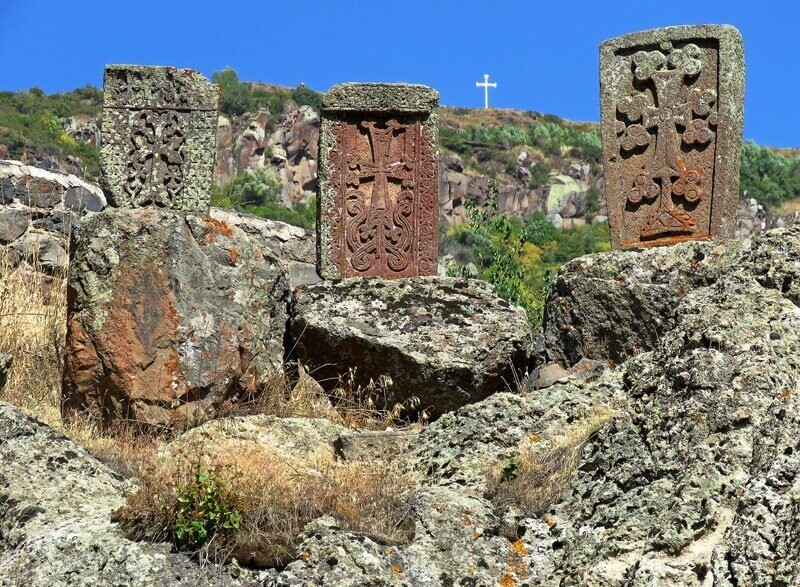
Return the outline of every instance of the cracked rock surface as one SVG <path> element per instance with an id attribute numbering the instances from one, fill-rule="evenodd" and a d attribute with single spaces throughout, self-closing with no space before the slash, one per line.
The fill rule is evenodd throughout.
<path id="1" fill-rule="evenodd" d="M 572 284 L 591 294 L 588 284 L 599 279 L 594 295 L 609 299 L 606 307 L 646 307 L 653 299 L 669 310 L 656 325 L 659 334 L 639 354 L 592 381 L 573 378 L 536 391 L 516 395 L 500 393 L 441 417 L 414 439 L 399 460 L 422 475 L 416 505 L 416 536 L 409 545 L 388 547 L 339 531 L 331 521 L 310 526 L 301 549 L 307 554 L 280 573 L 279 585 L 512 585 L 689 586 L 794 585 L 800 581 L 800 475 L 800 316 L 795 280 L 799 266 L 800 230 L 775 231 L 750 242 L 685 244 L 637 253 L 615 253 L 582 258 L 564 268 L 550 293 L 549 308 L 570 297 Z M 600 407 L 612 415 L 584 445 L 566 490 L 538 517 L 527 517 L 512 508 L 499 510 L 486 499 L 486 468 L 507 458 L 522 439 L 533 434 L 543 452 Z M 604 285 L 615 273 L 625 284 L 616 294 Z M 602 317 L 602 306 L 590 310 Z"/>

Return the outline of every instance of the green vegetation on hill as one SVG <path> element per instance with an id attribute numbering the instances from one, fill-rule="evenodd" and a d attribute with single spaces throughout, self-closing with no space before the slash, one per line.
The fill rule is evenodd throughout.
<path id="1" fill-rule="evenodd" d="M 212 81 L 220 85 L 221 98 L 220 111 L 229 116 L 238 116 L 246 112 L 252 112 L 262 109 L 268 109 L 273 119 L 282 112 L 285 103 L 290 100 L 294 101 L 298 106 L 308 105 L 319 111 L 322 100 L 322 95 L 303 85 L 290 91 L 280 88 L 275 88 L 267 90 L 256 87 L 249 83 L 240 81 L 236 71 L 229 67 L 212 73 Z"/>
<path id="2" fill-rule="evenodd" d="M 773 208 L 788 200 L 800 197 L 800 159 L 795 151 L 790 158 L 767 148 L 761 147 L 750 141 L 746 141 L 742 147 L 742 161 L 740 173 L 740 193 L 747 192 L 749 196 L 757 199 L 759 203 L 769 208 Z"/>
<path id="3" fill-rule="evenodd" d="M 95 147 L 76 140 L 64 132 L 63 119 L 70 117 L 90 119 L 98 117 L 102 101 L 102 91 L 89 86 L 69 92 L 47 96 L 40 88 L 32 88 L 28 91 L 12 92 L 0 92 L 0 144 L 7 148 L 12 159 L 22 159 L 28 151 L 62 160 L 67 156 L 73 156 L 83 162 L 86 178 L 96 178 L 99 172 L 99 151 Z"/>
<path id="4" fill-rule="evenodd" d="M 482 208 L 469 203 L 470 222 L 453 228 L 445 235 L 442 250 L 443 254 L 451 254 L 456 260 L 456 265 L 447 269 L 450 275 L 469 276 L 467 265 L 473 262 L 478 270 L 478 276 L 493 284 L 501 297 L 524 308 L 533 326 L 541 325 L 545 292 L 551 276 L 560 265 L 581 255 L 610 250 L 608 227 L 605 223 L 560 230 L 548 221 L 541 212 L 536 212 L 523 223 L 518 217 L 509 218 L 497 212 L 496 199 L 499 187 L 495 180 L 489 180 L 489 200 Z"/>
<path id="5" fill-rule="evenodd" d="M 299 204 L 292 208 L 286 208 L 280 201 L 282 186 L 279 180 L 266 169 L 261 169 L 243 171 L 239 173 L 223 186 L 215 186 L 212 191 L 211 205 L 216 207 L 233 209 L 260 217 L 283 222 L 308 229 L 312 228 L 316 220 L 316 204 L 314 199 L 307 204 Z"/>

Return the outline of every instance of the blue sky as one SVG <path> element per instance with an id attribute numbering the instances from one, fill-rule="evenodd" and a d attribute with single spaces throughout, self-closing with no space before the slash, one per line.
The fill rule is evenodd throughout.
<path id="1" fill-rule="evenodd" d="M 375 0 L 190 0 L 36 0 L 0 0 L 0 90 L 18 90 L 38 86 L 49 93 L 91 84 L 100 86 L 105 63 L 137 63 L 190 67 L 207 74 L 231 65 L 243 79 L 295 86 L 301 82 L 322 92 L 335 83 L 346 81 L 404 81 L 428 84 L 440 90 L 444 105 L 481 107 L 484 94 L 474 86 L 488 72 L 499 87 L 489 95 L 492 106 L 534 110 L 576 120 L 599 121 L 598 46 L 602 40 L 630 32 L 667 25 L 714 23 L 735 25 L 744 36 L 746 63 L 745 137 L 763 144 L 800 148 L 800 3 L 784 0 L 603 1 L 535 0 L 409 0 L 402 2 Z"/>

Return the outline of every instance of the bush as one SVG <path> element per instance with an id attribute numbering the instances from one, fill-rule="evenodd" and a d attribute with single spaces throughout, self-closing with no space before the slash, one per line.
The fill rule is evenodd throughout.
<path id="1" fill-rule="evenodd" d="M 191 476 L 187 484 L 177 486 L 175 500 L 177 504 L 172 529 L 177 543 L 191 547 L 203 547 L 220 532 L 239 530 L 242 515 L 224 503 L 221 497 L 223 481 L 214 470 L 206 471 L 199 467 Z"/>
<path id="2" fill-rule="evenodd" d="M 193 443 L 167 458 L 159 460 L 144 472 L 137 492 L 113 515 L 131 539 L 157 541 L 170 540 L 180 548 L 221 563 L 233 556 L 241 564 L 260 566 L 283 566 L 295 558 L 298 537 L 307 523 L 324 515 L 332 515 L 345 530 L 367 534 L 385 542 L 403 542 L 412 536 L 413 519 L 408 516 L 415 492 L 412 479 L 382 463 L 336 462 L 332 456 L 321 455 L 307 462 L 288 459 L 268 447 L 251 444 L 217 444 L 206 446 Z"/>
<path id="3" fill-rule="evenodd" d="M 322 94 L 319 93 L 309 88 L 304 85 L 300 85 L 291 92 L 291 99 L 299 106 L 305 105 L 309 106 L 318 112 L 321 110 L 322 102 Z"/>
<path id="4" fill-rule="evenodd" d="M 531 177 L 529 184 L 529 189 L 535 189 L 547 183 L 551 169 L 551 168 L 545 161 L 537 161 L 530 167 Z"/>
<path id="5" fill-rule="evenodd" d="M 268 219 L 284 222 L 310 230 L 315 224 L 317 215 L 316 198 L 312 198 L 308 204 L 299 204 L 293 208 L 288 208 L 282 204 L 280 197 L 283 187 L 281 183 L 271 172 L 264 168 L 253 170 L 247 170 L 239 173 L 223 186 L 215 186 L 212 190 L 211 205 L 216 207 L 232 209 Z"/>
<path id="6" fill-rule="evenodd" d="M 313 228 L 316 222 L 317 215 L 316 202 L 316 198 L 313 198 L 308 204 L 298 203 L 295 208 L 287 208 L 280 204 L 274 203 L 261 206 L 248 206 L 244 208 L 244 212 L 267 219 L 283 222 L 309 230 Z"/>
<path id="7" fill-rule="evenodd" d="M 524 224 L 517 218 L 509 218 L 497 213 L 497 182 L 490 180 L 490 197 L 486 205 L 480 208 L 468 201 L 469 223 L 452 229 L 442 241 L 442 251 L 451 253 L 459 261 L 448 269 L 451 275 L 467 275 L 466 264 L 473 262 L 478 266 L 480 277 L 492 283 L 500 296 L 524 308 L 532 325 L 536 327 L 541 324 L 545 295 L 551 277 L 562 263 L 585 254 L 610 250 L 608 225 L 603 224 L 577 227 L 562 231 L 549 222 L 541 211 L 535 211 Z"/>
<path id="8" fill-rule="evenodd" d="M 220 111 L 230 116 L 235 116 L 240 115 L 252 109 L 254 104 L 252 90 L 249 84 L 240 82 L 237 72 L 231 68 L 228 67 L 221 71 L 212 72 L 212 81 L 220 86 L 221 99 L 220 106 Z"/>
<path id="9" fill-rule="evenodd" d="M 783 201 L 800 196 L 800 158 L 789 159 L 767 148 L 761 147 L 750 141 L 746 141 L 742 146 L 742 151 L 740 177 L 740 190 L 767 206 L 772 207 L 779 205 Z"/>
<path id="10" fill-rule="evenodd" d="M 261 206 L 278 202 L 282 189 L 282 184 L 274 175 L 264 168 L 253 169 L 240 172 L 226 184 L 221 187 L 215 186 L 212 191 L 211 201 L 212 205 L 217 207 L 241 209 L 248 206 Z"/>

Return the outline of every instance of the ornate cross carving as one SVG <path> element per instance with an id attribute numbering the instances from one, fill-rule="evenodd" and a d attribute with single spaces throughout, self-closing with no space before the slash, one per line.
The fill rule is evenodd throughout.
<path id="1" fill-rule="evenodd" d="M 153 206 L 185 210 L 207 210 L 210 200 L 209 186 L 212 180 L 219 94 L 216 86 L 192 70 L 161 67 L 118 65 L 105 68 L 101 158 L 102 182 L 110 203 L 117 207 Z"/>
<path id="2" fill-rule="evenodd" d="M 676 205 L 673 196 L 681 197 L 688 208 L 705 197 L 708 182 L 701 167 L 686 166 L 682 148 L 703 148 L 714 140 L 717 121 L 715 106 L 717 96 L 715 89 L 685 88 L 685 82 L 697 76 L 703 68 L 702 53 L 697 45 L 690 43 L 679 49 L 671 49 L 667 55 L 660 50 L 636 52 L 632 58 L 633 75 L 642 91 L 619 102 L 616 109 L 625 119 L 616 121 L 620 152 L 623 157 L 637 152 L 647 154 L 644 165 L 627 189 L 627 202 L 632 205 L 658 200 L 657 207 L 647 218 L 640 232 L 641 239 L 689 234 L 695 231 L 696 225 L 691 213 Z"/>
<path id="3" fill-rule="evenodd" d="M 406 128 L 395 120 L 391 119 L 381 123 L 371 122 L 361 122 L 358 128 L 367 131 L 372 161 L 362 161 L 355 150 L 345 153 L 345 159 L 349 168 L 344 181 L 349 189 L 346 201 L 347 218 L 345 228 L 347 242 L 353 268 L 360 272 L 368 272 L 375 266 L 384 267 L 398 273 L 404 271 L 411 262 L 412 227 L 410 219 L 413 211 L 414 183 L 410 161 L 413 157 L 413 148 L 409 150 L 408 134 L 413 134 L 416 129 L 412 127 Z M 402 142 L 402 154 L 399 159 L 390 160 L 390 151 L 394 139 Z M 359 189 L 364 180 L 371 180 L 372 192 L 368 202 L 364 193 Z M 390 180 L 400 184 L 401 189 L 394 202 L 389 193 Z M 352 141 L 351 149 L 356 146 Z"/>

